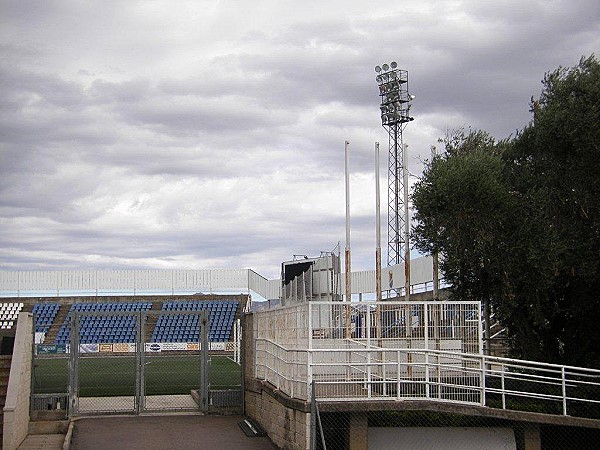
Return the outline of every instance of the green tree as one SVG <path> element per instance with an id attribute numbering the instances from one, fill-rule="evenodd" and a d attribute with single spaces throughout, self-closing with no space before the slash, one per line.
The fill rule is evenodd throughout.
<path id="1" fill-rule="evenodd" d="M 446 135 L 444 153 L 427 162 L 422 179 L 415 186 L 413 192 L 416 224 L 413 229 L 413 241 L 419 250 L 431 253 L 439 252 L 442 258 L 441 269 L 455 299 L 489 300 L 512 340 L 514 356 L 545 361 L 600 367 L 600 335 L 597 331 L 600 314 L 600 65 L 593 55 L 570 69 L 560 68 L 545 75 L 540 100 L 533 102 L 534 121 L 513 139 L 497 143 L 486 133 L 460 130 Z"/>
<path id="2" fill-rule="evenodd" d="M 434 157 L 427 165 L 422 178 L 415 185 L 412 197 L 416 209 L 414 218 L 416 223 L 413 229 L 413 241 L 418 249 L 431 253 L 438 252 L 442 255 L 440 267 L 447 280 L 452 282 L 454 295 L 466 300 L 483 300 L 491 297 L 491 283 L 481 281 L 496 278 L 496 258 L 492 257 L 498 245 L 498 229 L 504 221 L 508 202 L 508 188 L 502 179 L 503 161 L 497 153 L 493 138 L 481 131 L 465 133 L 462 129 L 448 135 L 445 140 L 445 151 L 442 155 Z"/>
<path id="3" fill-rule="evenodd" d="M 600 313 L 600 64 L 593 55 L 572 68 L 560 68 L 544 76 L 542 93 L 538 101 L 532 101 L 534 120 L 510 145 L 504 155 L 508 178 L 521 199 L 520 234 L 530 236 L 519 252 L 522 261 L 513 261 L 513 265 L 536 277 L 536 290 L 520 275 L 515 273 L 505 286 L 505 295 L 514 296 L 518 306 L 538 304 L 537 319 L 532 320 L 537 339 L 541 342 L 540 350 L 548 360 L 596 367 L 600 367 L 600 335 L 597 330 Z M 526 343 L 515 349 L 520 353 L 528 355 Z M 532 312 L 527 317 L 535 317 Z"/>

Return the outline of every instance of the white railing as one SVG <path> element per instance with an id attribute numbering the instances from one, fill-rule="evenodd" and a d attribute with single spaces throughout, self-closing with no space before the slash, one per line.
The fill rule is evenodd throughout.
<path id="1" fill-rule="evenodd" d="M 22 297 L 44 295 L 64 296 L 73 295 L 99 295 L 114 294 L 137 295 L 151 293 L 167 293 L 165 294 L 225 291 L 243 292 L 251 290 L 267 299 L 280 298 L 280 280 L 268 280 L 251 270 L 245 269 L 219 269 L 173 270 L 169 269 L 149 270 L 141 270 L 76 270 L 54 271 L 0 271 L 0 296 Z"/>
<path id="2" fill-rule="evenodd" d="M 307 358 L 309 354 L 305 351 L 299 350 L 289 350 L 273 342 L 262 339 L 256 341 L 255 365 L 257 378 L 267 381 L 291 397 L 305 400 L 309 398 L 308 383 L 310 376 L 307 371 L 309 367 Z"/>
<path id="3" fill-rule="evenodd" d="M 220 290 L 253 291 L 266 299 L 277 299 L 281 297 L 281 279 L 268 279 L 249 269 L 206 269 L 190 270 L 168 269 L 124 269 L 122 270 L 76 270 L 0 271 L 0 296 L 5 297 L 49 296 L 117 294 L 145 294 L 149 292 L 164 293 L 214 292 Z M 432 286 L 433 274 L 431 256 L 426 256 L 411 260 L 411 283 L 413 292 L 419 291 L 425 286 Z M 352 272 L 351 277 L 352 294 L 371 294 L 375 292 L 375 270 Z M 404 287 L 404 264 L 383 268 L 382 279 L 387 281 L 383 289 L 400 289 Z M 336 292 L 341 291 L 338 285 Z"/>
<path id="4" fill-rule="evenodd" d="M 315 381 L 317 400 L 334 402 L 347 401 L 369 401 L 426 400 L 555 414 L 596 417 L 600 408 L 600 370 L 527 361 L 474 354 L 422 349 L 366 347 L 360 343 L 343 343 L 337 348 L 289 349 L 265 339 L 256 339 L 256 359 L 257 377 L 265 380 L 289 396 L 307 401 L 310 397 L 310 384 Z"/>
<path id="5" fill-rule="evenodd" d="M 261 311 L 254 313 L 254 337 L 258 339 L 266 339 L 288 348 L 302 349 L 347 347 L 352 342 L 367 346 L 376 345 L 382 348 L 406 348 L 443 350 L 478 354 L 482 353 L 481 311 L 480 302 L 450 302 L 446 301 L 410 302 L 389 301 L 377 302 L 319 302 L 303 303 Z"/>

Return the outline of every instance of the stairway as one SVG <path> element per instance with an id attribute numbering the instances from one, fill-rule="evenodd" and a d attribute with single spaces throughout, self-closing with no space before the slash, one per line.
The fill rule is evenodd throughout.
<path id="1" fill-rule="evenodd" d="M 44 344 L 53 344 L 56 336 L 69 312 L 71 305 L 61 304 L 58 312 L 51 326 L 45 336 L 44 340 Z"/>
<path id="2" fill-rule="evenodd" d="M 146 321 L 144 325 L 144 342 L 151 342 L 152 335 L 159 317 L 159 314 L 147 314 L 146 317 Z M 162 310 L 162 302 L 157 302 L 153 301 L 152 304 L 151 311 L 158 311 Z"/>

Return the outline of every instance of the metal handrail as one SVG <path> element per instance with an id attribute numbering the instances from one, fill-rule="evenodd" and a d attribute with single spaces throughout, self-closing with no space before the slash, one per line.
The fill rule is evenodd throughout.
<path id="1" fill-rule="evenodd" d="M 301 358 L 307 362 L 306 379 L 292 379 L 283 373 L 276 375 L 288 381 L 310 384 L 314 379 L 314 370 L 331 368 L 328 381 L 319 382 L 324 385 L 341 386 L 360 382 L 378 388 L 385 384 L 401 386 L 410 385 L 424 387 L 416 396 L 423 400 L 446 401 L 463 404 L 479 404 L 490 407 L 487 396 L 498 395 L 502 400 L 502 409 L 518 409 L 506 402 L 509 397 L 542 401 L 563 402 L 562 415 L 568 415 L 570 403 L 575 402 L 596 405 L 600 404 L 600 370 L 588 368 L 483 355 L 439 350 L 404 348 L 384 348 L 372 346 L 364 349 L 333 348 L 289 349 L 268 339 L 257 339 L 257 343 L 262 342 L 283 353 L 293 352 L 297 354 L 307 353 L 307 358 Z M 441 392 L 442 388 L 455 388 L 460 393 L 468 395 L 478 392 L 479 399 L 443 398 L 430 393 Z M 322 356 L 314 363 L 308 354 L 318 355 L 332 354 L 337 356 L 337 360 L 324 361 Z M 576 396 L 579 388 L 590 390 L 596 389 L 594 397 Z M 345 354 L 362 356 L 363 361 L 357 361 L 355 357 L 345 361 L 339 358 L 339 354 Z M 274 355 L 281 363 L 299 365 L 305 362 L 288 362 L 290 358 Z M 326 396 L 328 401 L 346 401 L 350 396 Z M 357 395 L 352 397 L 352 401 L 372 400 L 373 397 Z M 353 377 L 340 374 L 344 368 L 353 373 Z M 418 356 L 423 360 L 416 361 L 409 359 L 407 355 Z M 379 395 L 380 399 L 394 399 L 393 395 Z M 383 353 L 397 355 L 392 359 L 385 359 Z M 398 389 L 395 398 L 402 398 Z M 367 353 L 371 353 L 371 360 L 366 359 Z"/>

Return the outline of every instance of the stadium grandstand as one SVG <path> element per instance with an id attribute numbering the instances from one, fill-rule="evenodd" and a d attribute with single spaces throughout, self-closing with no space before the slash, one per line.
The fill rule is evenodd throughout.
<path id="1" fill-rule="evenodd" d="M 44 299 L 24 299 L 20 302 L 8 302 L 0 304 L 0 329 L 4 330 L 3 337 L 10 337 L 10 331 L 14 329 L 20 311 L 33 313 L 36 343 L 65 345 L 70 342 L 71 323 L 73 312 L 88 313 L 120 313 L 120 315 L 103 315 L 93 319 L 87 315 L 83 317 L 81 325 L 81 343 L 131 343 L 135 341 L 136 315 L 125 315 L 121 313 L 156 310 L 189 312 L 207 310 L 212 325 L 208 335 L 211 342 L 226 342 L 233 338 L 233 326 L 245 304 L 240 307 L 240 299 L 232 300 L 228 295 L 214 301 L 218 296 L 206 296 L 207 300 L 200 299 L 204 296 L 184 296 L 177 300 L 163 300 L 162 296 L 136 298 L 136 301 L 114 301 L 112 297 L 74 297 L 66 297 L 51 301 Z M 198 317 L 186 314 L 177 317 L 170 315 L 160 315 L 150 330 L 151 342 L 198 342 Z"/>

